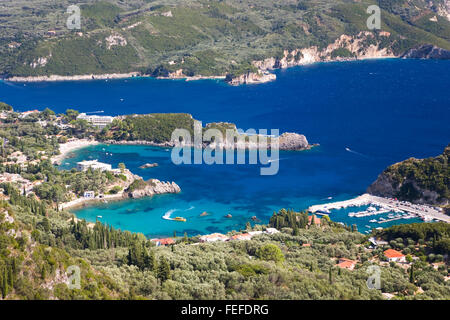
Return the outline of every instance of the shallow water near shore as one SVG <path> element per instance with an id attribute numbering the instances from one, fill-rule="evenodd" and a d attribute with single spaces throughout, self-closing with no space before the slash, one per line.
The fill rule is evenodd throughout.
<path id="1" fill-rule="evenodd" d="M 131 171 L 146 178 L 174 181 L 182 188 L 182 194 L 157 196 L 152 198 L 108 203 L 77 210 L 77 215 L 90 221 L 101 215 L 103 221 L 119 228 L 143 233 L 149 236 L 171 236 L 175 230 L 179 236 L 185 231 L 190 235 L 220 232 L 243 228 L 253 215 L 266 224 L 273 211 L 282 208 L 305 209 L 312 204 L 349 199 L 363 193 L 386 166 L 411 157 L 421 158 L 439 155 L 450 141 L 450 89 L 450 61 L 386 59 L 382 60 L 318 64 L 277 71 L 277 81 L 265 84 L 231 87 L 219 81 L 208 80 L 191 82 L 147 79 L 15 84 L 0 82 L 0 99 L 22 110 L 50 108 L 58 112 L 73 108 L 83 111 L 103 110 L 110 115 L 134 113 L 167 112 L 187 112 L 203 122 L 222 121 L 235 122 L 239 128 L 271 129 L 276 127 L 282 132 L 291 131 L 305 134 L 311 143 L 320 143 L 319 147 L 304 152 L 280 152 L 279 173 L 274 176 L 259 176 L 259 166 L 243 165 L 186 165 L 176 166 L 170 162 L 170 150 L 145 146 L 92 146 L 72 153 L 73 158 L 64 160 L 62 167 L 67 168 L 74 166 L 75 162 L 89 157 L 113 164 L 124 162 Z M 331 219 L 350 224 L 356 222 L 359 231 L 365 232 L 367 223 L 364 219 L 348 219 L 347 214 L 339 212 L 331 215 Z M 169 221 L 162 218 L 169 210 L 174 210 L 172 217 L 183 216 L 188 222 Z M 159 162 L 159 167 L 144 169 L 138 167 L 148 162 Z M 232 219 L 223 218 L 228 213 L 233 215 Z M 205 210 L 209 216 L 199 216 Z"/>

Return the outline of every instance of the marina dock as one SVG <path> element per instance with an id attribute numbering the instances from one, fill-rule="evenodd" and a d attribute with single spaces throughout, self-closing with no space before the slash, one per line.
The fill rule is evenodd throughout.
<path id="1" fill-rule="evenodd" d="M 325 213 L 330 213 L 330 210 L 347 208 L 348 207 L 357 207 L 365 205 L 375 205 L 394 212 L 402 211 L 420 217 L 425 221 L 438 220 L 450 223 L 450 216 L 445 215 L 437 209 L 431 206 L 414 204 L 405 201 L 401 201 L 375 196 L 368 194 L 364 194 L 353 199 L 342 201 L 323 204 L 318 205 L 314 205 L 308 208 L 308 212 L 314 213 L 318 212 Z"/>

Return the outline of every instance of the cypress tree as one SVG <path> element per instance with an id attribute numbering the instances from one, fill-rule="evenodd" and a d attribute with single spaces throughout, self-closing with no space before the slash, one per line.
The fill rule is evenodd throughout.
<path id="1" fill-rule="evenodd" d="M 157 272 L 157 276 L 158 278 L 161 282 L 162 283 L 167 280 L 170 276 L 170 266 L 167 260 L 162 256 L 161 255 L 160 260 L 158 266 Z"/>

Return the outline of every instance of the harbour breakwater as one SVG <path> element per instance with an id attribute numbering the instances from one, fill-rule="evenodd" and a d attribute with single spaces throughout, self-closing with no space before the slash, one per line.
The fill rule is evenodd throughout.
<path id="1" fill-rule="evenodd" d="M 418 205 L 403 201 L 375 196 L 368 194 L 364 194 L 353 199 L 330 203 L 315 205 L 308 208 L 308 212 L 314 213 L 318 212 L 323 213 L 329 213 L 333 210 L 346 208 L 349 207 L 357 207 L 367 205 L 375 205 L 389 210 L 394 212 L 399 211 L 404 211 L 419 217 L 426 221 L 437 220 L 450 223 L 450 216 L 445 215 L 444 213 L 437 208 L 425 205 Z"/>

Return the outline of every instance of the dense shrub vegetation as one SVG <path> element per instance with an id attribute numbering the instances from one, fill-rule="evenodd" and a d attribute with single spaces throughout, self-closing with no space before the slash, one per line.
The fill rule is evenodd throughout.
<path id="1" fill-rule="evenodd" d="M 392 33 L 382 46 L 391 48 L 397 56 L 410 48 L 427 42 L 450 50 L 450 24 L 445 18 L 438 15 L 438 8 L 444 5 L 444 0 L 422 1 L 367 0 L 359 1 L 333 0 L 269 1 L 258 3 L 249 0 L 207 1 L 203 0 L 173 1 L 112 0 L 108 1 L 85 0 L 81 6 L 81 30 L 70 30 L 66 28 L 67 8 L 72 2 L 68 0 L 49 3 L 42 0 L 31 0 L 25 6 L 20 2 L 11 1 L 0 21 L 3 27 L 0 31 L 0 75 L 45 75 L 52 74 L 69 75 L 140 71 L 155 76 L 164 76 L 181 68 L 186 76 L 201 75 L 209 76 L 229 74 L 235 76 L 254 69 L 250 64 L 251 60 L 269 57 L 279 57 L 282 51 L 312 46 L 325 47 L 343 34 L 355 35 L 362 31 L 367 31 L 366 21 L 368 17 L 366 10 L 369 5 L 377 4 L 381 7 L 382 30 Z M 106 39 L 112 35 L 118 35 L 127 41 L 110 46 Z M 333 54 L 342 57 L 343 51 Z M 437 15 L 437 21 L 429 20 Z"/>

